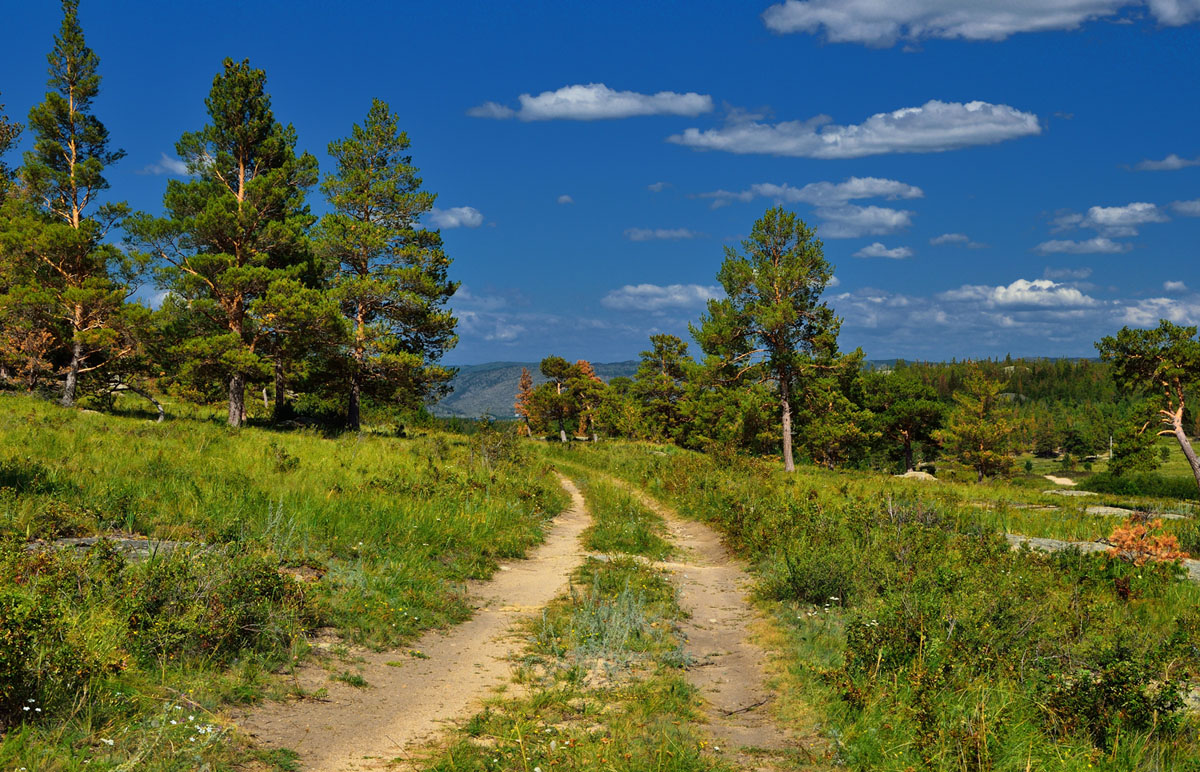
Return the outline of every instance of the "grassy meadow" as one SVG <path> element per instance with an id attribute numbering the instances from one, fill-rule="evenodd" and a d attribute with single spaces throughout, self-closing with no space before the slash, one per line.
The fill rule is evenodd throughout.
<path id="1" fill-rule="evenodd" d="M 6 621 L 0 639 L 0 720 L 0 768 L 50 770 L 230 768 L 241 752 L 218 717 L 222 707 L 287 687 L 274 675 L 305 654 L 304 632 L 328 626 L 352 642 L 373 646 L 398 646 L 423 631 L 468 617 L 463 582 L 489 577 L 499 559 L 517 557 L 541 538 L 544 523 L 566 505 L 566 498 L 545 464 L 493 432 L 466 437 L 421 430 L 407 438 L 368 433 L 330 438 L 311 431 L 233 430 L 199 417 L 155 424 L 140 416 L 118 417 L 64 409 L 26 397 L 4 396 L 0 398 L 0 612 Z M 47 549 L 45 543 L 59 538 L 95 535 L 148 537 L 171 542 L 146 560 L 133 560 L 105 543 L 89 551 Z M 287 754 L 266 754 L 261 761 L 288 768 Z"/>
<path id="2" fill-rule="evenodd" d="M 640 485 L 687 516 L 714 523 L 753 563 L 763 610 L 777 623 L 770 644 L 784 659 L 782 712 L 817 723 L 835 750 L 835 764 L 870 770 L 1200 770 L 1197 719 L 1183 709 L 1186 693 L 1200 681 L 1200 586 L 1181 580 L 1171 565 L 1136 567 L 1097 554 L 1012 552 L 1002 538 L 1002 531 L 1075 538 L 1105 537 L 1120 520 L 1083 514 L 1085 503 L 1133 504 L 1108 495 L 1074 499 L 1043 494 L 1046 480 L 976 485 L 911 481 L 871 474 L 803 468 L 787 476 L 772 462 L 731 456 L 717 457 L 646 445 L 609 443 L 596 446 L 547 447 L 546 453 L 568 468 L 589 467 Z M 1146 508 L 1174 509 L 1178 502 L 1140 500 Z M 1182 535 L 1194 532 L 1193 520 L 1169 522 Z M 1040 505 L 1060 505 L 1059 510 L 1037 511 Z"/>

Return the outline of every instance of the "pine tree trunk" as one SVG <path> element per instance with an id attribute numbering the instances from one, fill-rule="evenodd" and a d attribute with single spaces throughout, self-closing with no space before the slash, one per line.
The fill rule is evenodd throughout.
<path id="1" fill-rule="evenodd" d="M 1200 460 L 1191 445 L 1183 426 L 1182 415 L 1183 411 L 1181 407 L 1174 418 L 1172 425 L 1173 431 L 1190 466 L 1198 487 L 1200 487 Z"/>
<path id="2" fill-rule="evenodd" d="M 346 424 L 348 429 L 352 431 L 359 431 L 361 427 L 360 401 L 361 389 L 360 377 L 357 372 L 351 376 L 347 407 L 347 417 Z"/>
<path id="3" fill-rule="evenodd" d="M 565 430 L 563 418 L 560 416 L 558 419 L 558 425 L 560 432 L 560 442 L 565 444 L 567 441 L 567 436 Z"/>
<path id="4" fill-rule="evenodd" d="M 70 407 L 75 405 L 78 380 L 82 357 L 82 344 L 77 340 L 72 343 L 72 354 L 63 389 L 63 394 L 60 401 L 63 406 Z"/>
<path id="5" fill-rule="evenodd" d="M 282 360 L 277 359 L 274 363 L 274 376 L 275 396 L 272 414 L 272 421 L 278 423 L 290 417 L 290 407 L 288 401 Z"/>
<path id="6" fill-rule="evenodd" d="M 228 392 L 228 425 L 238 427 L 243 425 L 245 417 L 245 394 L 246 380 L 243 374 L 235 374 L 230 377 Z"/>
<path id="7" fill-rule="evenodd" d="M 780 403 L 782 415 L 782 425 L 783 459 L 786 472 L 794 472 L 795 468 L 792 447 L 792 417 L 790 405 L 790 387 L 786 379 L 780 379 Z"/>
<path id="8" fill-rule="evenodd" d="M 912 445 L 911 441 L 906 438 L 904 442 L 905 472 L 912 471 L 914 470 Z"/>

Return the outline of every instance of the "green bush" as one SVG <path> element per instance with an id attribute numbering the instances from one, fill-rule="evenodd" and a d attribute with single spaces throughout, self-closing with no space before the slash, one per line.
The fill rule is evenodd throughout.
<path id="1" fill-rule="evenodd" d="M 1166 734 L 1179 726 L 1184 702 L 1182 697 L 1183 683 L 1157 680 L 1164 669 L 1164 656 L 1151 653 L 1139 654 L 1122 641 L 1098 651 L 1094 661 L 1065 675 L 1049 674 L 1043 682 L 1044 700 L 1048 719 L 1060 733 L 1084 732 L 1098 747 L 1109 751 L 1119 734 L 1131 730 Z"/>
<path id="2" fill-rule="evenodd" d="M 124 584 L 124 609 L 127 614 L 131 648 L 141 658 L 151 660 L 202 657 L 225 663 L 245 649 L 275 654 L 284 651 L 313 618 L 301 584 L 277 571 L 278 561 L 272 555 L 244 552 L 231 547 L 207 552 L 181 548 L 164 557 L 153 559 L 129 571 Z"/>

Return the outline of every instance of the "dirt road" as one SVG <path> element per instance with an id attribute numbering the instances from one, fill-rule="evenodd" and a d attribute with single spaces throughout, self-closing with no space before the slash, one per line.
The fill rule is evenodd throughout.
<path id="1" fill-rule="evenodd" d="M 301 769 L 317 772 L 345 772 L 382 769 L 443 730 L 448 722 L 465 718 L 493 688 L 508 681 L 512 670 L 508 659 L 522 649 L 524 643 L 511 634 L 514 623 L 533 614 L 567 588 L 570 574 L 582 562 L 580 535 L 590 522 L 580 493 L 565 477 L 561 480 L 573 500 L 569 509 L 555 519 L 544 543 L 523 560 L 503 565 L 492 581 L 480 585 L 476 593 L 478 610 L 470 620 L 447 631 L 429 632 L 412 646 L 429 658 L 412 658 L 396 652 L 366 653 L 362 675 L 369 687 L 359 689 L 330 679 L 327 671 L 313 664 L 303 668 L 298 677 L 302 688 L 311 691 L 324 687 L 329 691 L 324 701 L 305 700 L 266 704 L 240 719 L 239 726 L 263 747 L 287 747 L 299 753 Z"/>

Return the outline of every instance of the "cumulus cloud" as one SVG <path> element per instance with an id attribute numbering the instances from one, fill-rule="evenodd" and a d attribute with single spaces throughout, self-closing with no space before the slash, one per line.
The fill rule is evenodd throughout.
<path id="1" fill-rule="evenodd" d="M 557 204 L 573 204 L 574 202 L 573 198 L 567 194 L 563 194 L 557 197 Z"/>
<path id="2" fill-rule="evenodd" d="M 431 220 L 438 228 L 449 229 L 461 227 L 476 228 L 483 224 L 484 218 L 481 212 L 473 207 L 467 206 L 461 206 L 443 210 L 436 208 L 431 209 L 429 215 Z"/>
<path id="3" fill-rule="evenodd" d="M 1163 288 L 1165 292 L 1178 293 L 1186 292 L 1188 288 L 1183 281 L 1172 281 L 1168 280 L 1163 283 Z"/>
<path id="4" fill-rule="evenodd" d="M 667 229 L 663 228 L 652 229 L 648 228 L 631 228 L 624 231 L 625 236 L 632 241 L 670 240 L 692 239 L 701 237 L 703 234 L 684 228 Z"/>
<path id="5" fill-rule="evenodd" d="M 880 242 L 875 242 L 860 249 L 852 255 L 855 257 L 862 258 L 877 258 L 904 259 L 912 256 L 914 253 L 912 249 L 907 247 L 898 247 L 890 249 Z"/>
<path id="6" fill-rule="evenodd" d="M 613 310 L 658 312 L 675 308 L 694 308 L 703 306 L 707 301 L 721 296 L 720 287 L 694 284 L 655 285 L 656 284 L 627 285 L 611 291 L 600 300 L 602 305 Z"/>
<path id="7" fill-rule="evenodd" d="M 187 163 L 175 157 L 169 156 L 165 153 L 161 153 L 160 160 L 143 168 L 139 173 L 144 174 L 166 175 L 181 176 L 188 174 Z"/>
<path id="8" fill-rule="evenodd" d="M 1117 319 L 1120 323 L 1141 327 L 1156 326 L 1161 319 L 1166 319 L 1176 324 L 1189 325 L 1200 325 L 1200 296 L 1193 296 L 1189 298 L 1180 299 L 1172 298 L 1151 298 L 1140 300 L 1123 308 Z"/>
<path id="9" fill-rule="evenodd" d="M 1200 165 L 1200 157 L 1193 159 L 1185 159 L 1174 153 L 1167 155 L 1163 160 L 1144 160 L 1135 165 L 1133 168 L 1139 171 L 1153 171 L 1176 170 L 1192 166 Z"/>
<path id="10" fill-rule="evenodd" d="M 721 128 L 702 131 L 697 128 L 688 128 L 683 133 L 668 137 L 667 141 L 701 150 L 718 150 L 741 154 L 765 154 L 823 159 L 846 159 L 880 154 L 942 152 L 970 146 L 992 144 L 1025 136 L 1040 134 L 1041 128 L 1037 116 L 1008 106 L 978 101 L 962 103 L 931 100 L 923 105 L 872 115 L 859 125 L 834 125 L 829 116 L 821 115 L 808 120 L 770 124 L 753 121 L 735 121 Z"/>
<path id="11" fill-rule="evenodd" d="M 930 38 L 978 41 L 1000 41 L 1016 33 L 1076 29 L 1086 22 L 1116 15 L 1124 9 L 1136 10 L 1147 5 L 1158 23 L 1168 26 L 1180 26 L 1200 19 L 1200 3 L 1193 0 L 1009 0 L 1003 3 L 966 3 L 956 0 L 786 0 L 768 8 L 762 15 L 765 26 L 777 33 L 824 33 L 828 41 L 858 43 L 874 47 L 889 47 L 902 40 L 912 42 Z"/>
<path id="12" fill-rule="evenodd" d="M 1183 216 L 1200 217 L 1200 199 L 1193 199 L 1195 200 L 1179 201 L 1173 202 L 1171 205 L 1172 210 L 1178 214 Z"/>
<path id="13" fill-rule="evenodd" d="M 938 297 L 943 300 L 958 301 L 979 301 L 991 307 L 1088 307 L 1097 305 L 1096 300 L 1082 293 L 1079 289 L 1047 279 L 1037 279 L 1033 280 L 1019 279 L 1010 284 L 997 286 L 981 285 L 964 285 L 959 288 L 941 293 Z"/>
<path id="14" fill-rule="evenodd" d="M 584 85 L 568 85 L 554 91 L 545 91 L 535 96 L 524 92 L 518 97 L 519 105 L 517 109 L 495 102 L 489 101 L 468 110 L 467 114 L 473 117 L 496 119 L 516 118 L 523 121 L 554 120 L 599 120 L 651 115 L 676 115 L 693 117 L 713 110 L 712 96 L 692 92 L 682 93 L 667 91 L 650 94 L 614 90 L 601 83 L 591 83 Z"/>
<path id="15" fill-rule="evenodd" d="M 1043 254 L 1114 254 L 1128 251 L 1133 247 L 1128 243 L 1118 242 L 1106 237 L 1095 237 L 1084 241 L 1066 240 L 1048 240 L 1037 245 L 1034 249 Z"/>
<path id="16" fill-rule="evenodd" d="M 843 204 L 851 200 L 878 197 L 892 200 L 921 198 L 925 193 L 918 187 L 890 179 L 871 177 L 851 177 L 841 183 L 814 182 L 799 188 L 786 184 L 758 183 L 745 190 L 736 192 L 720 190 L 698 194 L 696 198 L 713 199 L 712 208 L 718 208 L 735 201 L 748 202 L 757 197 L 772 199 L 778 203 L 805 203 L 821 206 L 833 206 Z"/>
<path id="17" fill-rule="evenodd" d="M 886 235 L 910 226 L 913 212 L 875 206 L 860 206 L 848 204 L 840 207 L 821 207 L 816 210 L 816 215 L 824 221 L 818 226 L 818 235 L 825 238 L 854 238 L 866 235 Z"/>
<path id="18" fill-rule="evenodd" d="M 982 243 L 973 241 L 970 237 L 962 233 L 946 233 L 930 239 L 929 243 L 934 246 L 961 245 L 971 249 L 977 249 L 986 247 L 987 245 Z"/>
<path id="19" fill-rule="evenodd" d="M 1155 204 L 1146 202 L 1134 202 L 1126 205 L 1106 207 L 1094 206 L 1088 209 L 1086 213 L 1067 213 L 1061 214 L 1052 220 L 1053 230 L 1060 231 L 1078 228 L 1085 228 L 1098 231 L 1105 238 L 1092 239 L 1085 243 L 1098 247 L 1083 251 L 1108 252 L 1123 251 L 1129 247 L 1122 244 L 1120 249 L 1114 247 L 1110 239 L 1116 237 L 1128 237 L 1137 235 L 1139 227 L 1146 224 L 1167 222 L 1169 218 L 1164 211 Z M 1046 242 L 1055 245 L 1074 243 L 1074 242 Z M 1071 251 L 1069 247 L 1051 251 Z"/>

